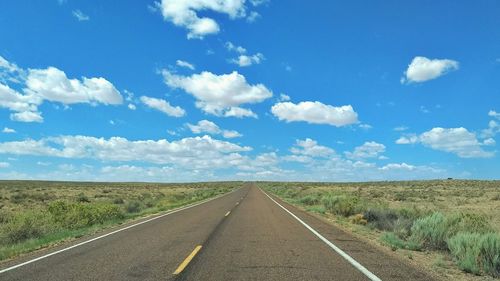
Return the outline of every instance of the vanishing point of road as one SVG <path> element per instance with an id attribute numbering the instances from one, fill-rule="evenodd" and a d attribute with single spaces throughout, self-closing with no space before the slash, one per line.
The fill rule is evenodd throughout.
<path id="1" fill-rule="evenodd" d="M 428 274 L 366 243 L 312 215 L 306 213 L 264 192 L 252 184 L 247 183 L 244 187 L 209 201 L 110 230 L 95 236 L 27 255 L 0 265 L 0 280 L 18 281 L 37 280 L 43 281 L 72 280 L 232 280 L 379 280 L 434 280 Z"/>

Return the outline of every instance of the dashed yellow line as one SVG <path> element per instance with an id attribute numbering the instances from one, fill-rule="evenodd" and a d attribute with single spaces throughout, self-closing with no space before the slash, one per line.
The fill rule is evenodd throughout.
<path id="1" fill-rule="evenodd" d="M 177 275 L 181 273 L 187 266 L 199 251 L 200 251 L 202 247 L 203 246 L 199 245 L 195 247 L 195 248 L 191 253 L 179 266 L 173 273 L 173 275 Z"/>
<path id="2" fill-rule="evenodd" d="M 226 218 L 231 212 L 232 211 L 228 211 L 225 215 Z"/>

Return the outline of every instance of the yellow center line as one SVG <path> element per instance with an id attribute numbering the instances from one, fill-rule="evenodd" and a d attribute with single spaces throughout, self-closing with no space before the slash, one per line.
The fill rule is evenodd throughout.
<path id="1" fill-rule="evenodd" d="M 226 218 L 231 212 L 232 211 L 228 211 L 225 215 Z"/>
<path id="2" fill-rule="evenodd" d="M 203 246 L 199 245 L 195 247 L 195 248 L 191 253 L 179 266 L 173 273 L 173 275 L 177 275 L 181 273 L 187 266 L 199 251 L 200 251 L 202 247 Z"/>

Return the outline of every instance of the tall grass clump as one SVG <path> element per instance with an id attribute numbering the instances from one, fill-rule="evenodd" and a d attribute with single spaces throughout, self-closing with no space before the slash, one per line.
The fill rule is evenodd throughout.
<path id="1" fill-rule="evenodd" d="M 496 233 L 490 233 L 482 234 L 476 233 L 460 232 L 448 240 L 448 247 L 458 267 L 463 270 L 478 275 L 483 272 L 494 277 L 500 277 L 500 235 Z"/>
<path id="2" fill-rule="evenodd" d="M 29 239 L 38 238 L 53 230 L 55 228 L 47 216 L 40 212 L 32 211 L 17 214 L 12 216 L 0 225 L 0 242 L 5 245 L 18 243 Z"/>
<path id="3" fill-rule="evenodd" d="M 424 248 L 442 250 L 447 249 L 447 240 L 459 232 L 466 232 L 483 234 L 491 232 L 492 228 L 489 223 L 487 218 L 478 214 L 458 213 L 446 216 L 439 212 L 436 212 L 428 216 L 416 220 L 411 229 L 411 239 L 419 243 Z"/>
<path id="4" fill-rule="evenodd" d="M 359 197 L 350 196 L 346 195 L 336 195 L 328 194 L 322 197 L 321 201 L 323 205 L 328 212 L 346 217 L 362 212 L 364 208 L 360 203 Z"/>

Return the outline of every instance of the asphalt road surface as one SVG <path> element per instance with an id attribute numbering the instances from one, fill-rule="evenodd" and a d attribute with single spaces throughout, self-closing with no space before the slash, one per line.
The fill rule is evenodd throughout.
<path id="1" fill-rule="evenodd" d="M 0 280 L 51 280 L 218 280 L 412 280 L 434 280 L 429 275 L 363 242 L 315 217 L 266 194 L 251 183 L 243 188 L 205 203 L 175 212 L 111 234 L 100 238 L 99 235 L 36 253 L 0 265 Z M 86 243 L 90 239 L 96 239 Z"/>

